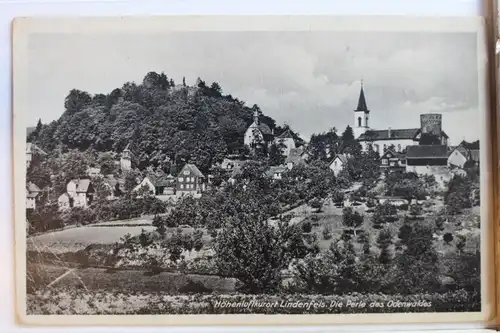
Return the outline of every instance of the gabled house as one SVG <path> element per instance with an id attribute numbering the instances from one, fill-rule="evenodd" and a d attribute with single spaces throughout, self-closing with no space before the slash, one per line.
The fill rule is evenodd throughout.
<path id="1" fill-rule="evenodd" d="M 469 150 L 466 148 L 462 146 L 458 146 L 456 147 L 448 147 L 451 148 L 450 151 L 448 158 L 448 163 L 447 161 L 448 166 L 453 168 L 454 167 L 463 168 L 467 161 L 471 160 L 471 155 Z"/>
<path id="2" fill-rule="evenodd" d="M 224 158 L 222 162 L 219 164 L 220 168 L 226 171 L 230 171 L 240 166 L 245 162 L 243 161 L 238 159 Z"/>
<path id="3" fill-rule="evenodd" d="M 197 167 L 193 164 L 188 163 L 180 171 L 177 176 L 176 195 L 193 194 L 199 194 L 206 190 L 206 181 L 205 177 Z"/>
<path id="4" fill-rule="evenodd" d="M 67 193 L 72 200 L 72 207 L 80 207 L 85 208 L 89 206 L 93 199 L 93 196 L 95 191 L 90 179 L 74 179 L 67 183 Z"/>
<path id="5" fill-rule="evenodd" d="M 283 155 L 288 156 L 290 155 L 291 150 L 296 148 L 296 145 L 294 137 L 290 129 L 286 129 L 283 133 L 276 137 L 275 142 L 276 145 L 281 148 Z"/>
<path id="6" fill-rule="evenodd" d="M 265 172 L 265 176 L 274 180 L 281 180 L 283 176 L 283 175 L 288 169 L 284 166 L 272 166 Z"/>
<path id="7" fill-rule="evenodd" d="M 302 147 L 298 147 L 300 148 L 295 148 L 291 149 L 289 155 L 285 158 L 285 163 L 288 169 L 290 170 L 296 165 L 305 165 L 307 156 Z"/>
<path id="8" fill-rule="evenodd" d="M 72 206 L 73 208 L 73 198 L 70 197 L 68 193 L 64 193 L 58 197 L 58 204 L 59 210 L 66 210 L 71 208 Z"/>
<path id="9" fill-rule="evenodd" d="M 88 167 L 86 171 L 87 176 L 91 178 L 97 177 L 101 175 L 101 169 L 97 167 Z"/>
<path id="10" fill-rule="evenodd" d="M 36 145 L 32 143 L 27 143 L 26 146 L 26 167 L 28 168 L 31 164 L 36 158 L 41 158 L 47 155 L 48 154 Z"/>
<path id="11" fill-rule="evenodd" d="M 348 156 L 345 154 L 337 154 L 334 158 L 330 164 L 329 168 L 333 171 L 334 175 L 336 176 L 347 166 L 348 160 Z"/>
<path id="12" fill-rule="evenodd" d="M 413 172 L 420 175 L 433 175 L 438 183 L 441 185 L 450 180 L 452 175 L 448 166 L 448 156 L 449 154 L 447 145 L 416 145 L 407 147 L 406 162 L 406 172 Z"/>
<path id="13" fill-rule="evenodd" d="M 393 151 L 389 149 L 384 152 L 380 159 L 381 162 L 380 167 L 384 170 L 392 170 L 405 169 L 406 167 L 406 158 L 405 154 Z"/>
<path id="14" fill-rule="evenodd" d="M 161 175 L 150 174 L 145 176 L 141 182 L 133 189 L 133 192 L 138 192 L 144 188 L 148 190 L 149 195 L 155 196 L 162 195 L 166 195 L 167 193 L 166 189 L 169 187 L 172 187 L 173 181 L 173 176 Z"/>
<path id="15" fill-rule="evenodd" d="M 29 182 L 26 187 L 26 209 L 32 209 L 32 210 L 36 209 L 36 205 L 39 198 L 39 194 L 42 192 L 38 186 L 31 182 Z"/>

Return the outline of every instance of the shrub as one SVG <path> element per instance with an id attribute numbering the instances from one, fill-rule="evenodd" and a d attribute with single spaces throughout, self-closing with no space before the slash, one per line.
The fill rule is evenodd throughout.
<path id="1" fill-rule="evenodd" d="M 321 200 L 317 198 L 313 198 L 309 203 L 309 204 L 312 208 L 316 209 L 316 212 L 320 212 L 323 204 Z"/>
<path id="2" fill-rule="evenodd" d="M 323 233 L 323 238 L 324 240 L 328 240 L 332 238 L 331 230 L 326 226 L 323 228 L 322 235 Z"/>
<path id="3" fill-rule="evenodd" d="M 447 243 L 445 244 L 449 244 L 454 239 L 452 234 L 450 233 L 445 233 L 443 236 L 443 240 Z"/>
<path id="4" fill-rule="evenodd" d="M 302 231 L 305 233 L 310 233 L 312 230 L 312 226 L 311 222 L 307 221 L 306 221 L 301 224 Z"/>
<path id="5" fill-rule="evenodd" d="M 202 236 L 203 238 L 203 231 L 198 229 L 194 231 L 193 236 L 193 240 L 194 244 L 193 244 L 195 251 L 200 251 L 203 247 Z"/>

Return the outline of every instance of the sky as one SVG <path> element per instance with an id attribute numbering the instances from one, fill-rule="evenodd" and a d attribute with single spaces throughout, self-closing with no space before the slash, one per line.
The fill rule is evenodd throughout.
<path id="1" fill-rule="evenodd" d="M 370 126 L 375 129 L 418 128 L 421 113 L 441 113 L 443 117 L 443 128 L 453 143 L 457 144 L 464 139 L 472 141 L 480 137 L 480 123 L 478 99 L 478 82 L 475 34 L 468 33 L 372 32 L 293 31 L 283 32 L 276 31 L 230 32 L 167 32 L 163 34 L 31 34 L 28 46 L 29 106 L 28 125 L 35 125 L 40 117 L 44 123 L 57 119 L 64 110 L 64 97 L 74 88 L 94 93 L 108 93 L 129 81 L 140 83 L 148 71 L 163 72 L 179 84 L 185 76 L 187 85 L 194 85 L 199 76 L 208 84 L 217 81 L 225 93 L 244 101 L 249 107 L 257 103 L 265 115 L 271 116 L 281 125 L 286 123 L 307 139 L 313 133 L 325 132 L 334 127 L 341 132 L 348 125 L 354 126 L 354 113 L 362 79 L 370 115 Z"/>

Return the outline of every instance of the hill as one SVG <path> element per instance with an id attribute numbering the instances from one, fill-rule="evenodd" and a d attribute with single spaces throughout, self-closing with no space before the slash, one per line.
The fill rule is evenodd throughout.
<path id="1" fill-rule="evenodd" d="M 59 119 L 48 124 L 41 124 L 28 135 L 28 141 L 33 142 L 48 152 L 71 149 L 121 152 L 128 144 L 136 159 L 135 164 L 141 169 L 151 165 L 156 166 L 168 159 L 177 165 L 187 162 L 194 163 L 202 170 L 206 170 L 215 162 L 222 159 L 226 154 L 234 154 L 243 151 L 243 134 L 252 121 L 253 113 L 257 109 L 261 115 L 261 121 L 265 123 L 278 134 L 284 129 L 277 127 L 274 119 L 264 116 L 257 105 L 249 107 L 243 102 L 229 95 L 224 95 L 219 84 L 215 82 L 208 86 L 199 77 L 194 87 L 184 84 L 176 84 L 163 73 L 149 72 L 140 85 L 130 81 L 106 94 L 92 94 L 76 89 L 70 91 L 64 102 L 64 112 Z"/>

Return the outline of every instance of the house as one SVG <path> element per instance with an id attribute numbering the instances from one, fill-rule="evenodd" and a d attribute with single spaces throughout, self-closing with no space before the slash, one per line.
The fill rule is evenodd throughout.
<path id="1" fill-rule="evenodd" d="M 274 180 L 281 180 L 283 176 L 284 173 L 288 170 L 287 167 L 283 166 L 272 166 L 265 172 L 265 176 Z"/>
<path id="2" fill-rule="evenodd" d="M 150 174 L 145 176 L 141 182 L 133 189 L 133 192 L 137 192 L 144 188 L 148 190 L 149 195 L 155 196 L 168 194 L 166 190 L 169 186 L 172 187 L 173 180 L 173 176 L 168 177 L 167 175 L 160 175 Z"/>
<path id="3" fill-rule="evenodd" d="M 67 193 L 73 202 L 72 207 L 80 207 L 85 208 L 89 206 L 92 201 L 95 190 L 90 180 L 88 179 L 74 179 L 67 183 Z"/>
<path id="4" fill-rule="evenodd" d="M 26 209 L 32 209 L 32 210 L 36 209 L 37 203 L 37 201 L 38 203 L 40 198 L 40 194 L 42 191 L 38 186 L 31 182 L 29 182 L 26 187 Z"/>
<path id="5" fill-rule="evenodd" d="M 440 185 L 444 185 L 444 182 L 448 182 L 451 178 L 452 174 L 448 166 L 448 147 L 445 145 L 416 145 L 407 147 L 406 162 L 406 172 L 413 172 L 420 175 L 434 175 L 436 180 Z"/>
<path id="6" fill-rule="evenodd" d="M 205 191 L 206 187 L 205 177 L 197 167 L 193 164 L 187 163 L 181 170 L 177 176 L 176 195 L 193 194 L 199 194 L 204 191 Z"/>
<path id="7" fill-rule="evenodd" d="M 383 154 L 380 159 L 381 163 L 380 166 L 382 170 L 396 170 L 405 169 L 406 167 L 406 158 L 405 154 L 397 152 L 392 151 L 394 150 L 388 149 Z"/>
<path id="8" fill-rule="evenodd" d="M 338 176 L 341 171 L 346 167 L 348 162 L 348 158 L 346 154 L 337 154 L 330 164 L 329 168 L 332 170 L 335 176 Z"/>
<path id="9" fill-rule="evenodd" d="M 89 167 L 88 169 L 87 167 L 86 173 L 88 177 L 93 178 L 101 175 L 101 169 L 96 167 Z"/>
<path id="10" fill-rule="evenodd" d="M 468 149 L 462 146 L 459 146 L 455 147 L 449 147 L 450 152 L 448 158 L 448 165 L 449 167 L 453 167 L 464 168 L 465 165 L 467 161 L 471 159 L 470 152 Z"/>
<path id="11" fill-rule="evenodd" d="M 420 128 L 396 129 L 389 128 L 378 130 L 369 127 L 370 111 L 367 106 L 363 84 L 361 84 L 361 88 L 358 100 L 358 104 L 354 112 L 354 123 L 353 130 L 355 138 L 359 141 L 364 151 L 368 150 L 370 146 L 381 156 L 388 149 L 400 153 L 405 151 L 406 147 L 423 143 L 428 144 L 424 141 L 435 140 L 440 141 L 431 143 L 436 144 L 447 145 L 448 136 L 442 129 L 442 114 L 424 114 L 420 115 Z"/>
<path id="12" fill-rule="evenodd" d="M 470 157 L 473 162 L 478 166 L 480 162 L 480 150 L 478 149 L 471 149 L 470 152 Z"/>
<path id="13" fill-rule="evenodd" d="M 283 133 L 276 137 L 275 142 L 276 145 L 281 148 L 282 154 L 286 156 L 290 155 L 291 150 L 296 148 L 296 145 L 294 137 L 290 129 L 286 129 Z"/>
<path id="14" fill-rule="evenodd" d="M 222 162 L 219 164 L 220 168 L 226 171 L 230 171 L 240 166 L 245 162 L 243 161 L 238 159 L 224 158 Z"/>
<path id="15" fill-rule="evenodd" d="M 289 155 L 285 158 L 285 163 L 288 169 L 290 170 L 296 165 L 305 165 L 306 163 L 306 154 L 304 151 L 303 147 L 298 147 L 300 148 L 295 148 L 291 149 Z"/>
<path id="16" fill-rule="evenodd" d="M 409 204 L 408 200 L 405 199 L 401 197 L 400 197 L 380 196 L 376 198 L 379 204 L 383 204 L 388 203 L 394 206 L 401 206 L 407 204 Z"/>
<path id="17" fill-rule="evenodd" d="M 73 200 L 69 195 L 68 193 L 64 193 L 58 197 L 58 204 L 59 210 L 66 210 L 71 208 L 72 206 L 73 208 Z"/>
<path id="18" fill-rule="evenodd" d="M 32 163 L 32 162 L 38 158 L 42 158 L 42 157 L 47 155 L 47 153 L 45 152 L 36 145 L 32 143 L 27 143 L 26 148 L 26 167 L 28 168 Z"/>
<path id="19" fill-rule="evenodd" d="M 267 124 L 261 123 L 259 119 L 259 114 L 256 109 L 253 116 L 254 120 L 253 122 L 246 131 L 244 137 L 244 144 L 253 149 L 259 147 L 259 146 L 263 147 L 267 147 L 273 142 L 274 134 Z"/>

